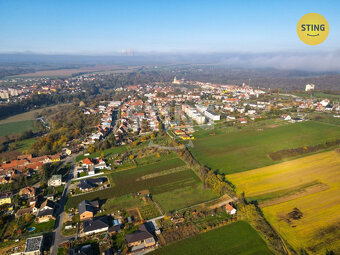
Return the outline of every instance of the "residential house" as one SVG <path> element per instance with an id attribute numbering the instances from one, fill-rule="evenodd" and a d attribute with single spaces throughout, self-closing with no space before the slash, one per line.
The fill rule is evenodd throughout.
<path id="1" fill-rule="evenodd" d="M 88 166 L 94 166 L 94 162 L 90 159 L 88 158 L 84 158 L 86 159 L 82 160 L 82 166 L 88 168 L 90 167 Z"/>
<path id="2" fill-rule="evenodd" d="M 282 120 L 290 121 L 291 120 L 291 116 L 287 114 L 282 114 L 281 117 Z"/>
<path id="3" fill-rule="evenodd" d="M 108 168 L 104 160 L 103 159 L 99 159 L 97 163 L 94 167 L 95 169 L 100 170 Z"/>
<path id="4" fill-rule="evenodd" d="M 90 245 L 92 244 L 88 244 L 86 245 L 82 245 L 84 246 L 69 249 L 69 253 L 67 254 L 72 255 L 95 255 L 95 252 L 92 246 Z"/>
<path id="5" fill-rule="evenodd" d="M 50 162 L 57 162 L 61 160 L 61 154 L 57 154 L 53 155 L 49 155 L 48 157 L 50 160 Z"/>
<path id="6" fill-rule="evenodd" d="M 12 202 L 12 193 L 1 193 L 0 196 L 0 205 L 9 204 L 13 203 Z"/>
<path id="7" fill-rule="evenodd" d="M 38 223 L 41 223 L 50 221 L 51 219 L 55 220 L 55 218 L 53 214 L 54 210 L 55 209 L 47 209 L 45 210 L 39 210 L 38 215 L 37 213 L 37 218 L 36 218 Z"/>
<path id="8" fill-rule="evenodd" d="M 97 187 L 102 184 L 108 179 L 105 178 L 92 178 L 94 179 L 89 179 L 81 180 L 79 185 L 78 186 L 81 191 L 88 191 L 92 189 Z"/>
<path id="9" fill-rule="evenodd" d="M 83 223 L 83 231 L 85 235 L 89 235 L 99 233 L 106 231 L 108 231 L 109 225 L 107 216 L 101 216 L 103 217 L 93 219 L 85 220 Z"/>
<path id="10" fill-rule="evenodd" d="M 19 195 L 27 199 L 32 198 L 36 197 L 35 196 L 35 193 L 36 191 L 34 187 L 28 187 L 30 186 L 26 187 L 20 190 Z"/>
<path id="11" fill-rule="evenodd" d="M 228 203 L 225 207 L 226 207 L 226 212 L 231 215 L 232 215 L 236 214 L 237 210 L 232 206 Z"/>
<path id="12" fill-rule="evenodd" d="M 86 220 L 91 219 L 93 218 L 95 213 L 98 209 L 99 207 L 99 203 L 97 200 L 93 201 L 83 200 L 83 201 L 79 203 L 78 207 L 79 217 L 80 215 L 80 220 Z"/>
<path id="13" fill-rule="evenodd" d="M 18 210 L 15 214 L 15 217 L 18 218 L 22 216 L 27 214 L 31 214 L 32 212 L 32 208 L 30 207 L 26 207 L 28 208 L 22 208 Z"/>
<path id="14" fill-rule="evenodd" d="M 134 232 L 131 234 L 126 235 L 126 239 L 128 247 L 131 247 L 131 252 L 134 252 L 139 251 L 153 246 L 157 243 L 156 242 L 153 235 L 149 232 L 144 224 L 140 225 L 139 226 L 139 230 Z"/>
<path id="15" fill-rule="evenodd" d="M 244 118 L 239 118 L 238 121 L 240 124 L 247 124 L 247 120 Z"/>
<path id="16" fill-rule="evenodd" d="M 52 219 L 55 219 L 54 214 L 53 216 L 55 204 L 53 201 L 47 199 L 42 203 L 40 207 L 36 218 L 39 223 L 46 222 Z"/>

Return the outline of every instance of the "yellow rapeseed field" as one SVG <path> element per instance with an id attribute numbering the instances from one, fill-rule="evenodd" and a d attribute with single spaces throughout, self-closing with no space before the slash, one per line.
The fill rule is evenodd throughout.
<path id="1" fill-rule="evenodd" d="M 340 153 L 335 151 L 330 151 L 309 156 L 266 167 L 240 173 L 229 175 L 227 177 L 236 187 L 238 194 L 244 192 L 247 198 L 259 198 L 260 203 L 263 203 L 262 209 L 266 218 L 273 226 L 292 247 L 298 251 L 302 248 L 312 254 L 325 254 L 326 250 L 333 250 L 337 254 L 340 250 Z M 295 214 L 296 219 L 292 213 L 295 207 L 302 215 Z"/>

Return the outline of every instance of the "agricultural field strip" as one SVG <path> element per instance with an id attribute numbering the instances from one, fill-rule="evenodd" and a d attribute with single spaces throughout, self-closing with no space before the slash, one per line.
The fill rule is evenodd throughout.
<path id="1" fill-rule="evenodd" d="M 266 200 L 257 200 L 259 203 L 259 207 L 261 207 L 261 208 L 270 206 L 282 203 L 304 197 L 305 196 L 320 192 L 329 189 L 329 186 L 325 184 L 321 183 L 320 184 L 316 184 L 311 186 L 306 187 L 297 191 L 287 194 L 282 196 L 280 195 L 274 198 Z"/>
<path id="2" fill-rule="evenodd" d="M 340 159 L 338 152 L 330 151 L 289 161 L 271 166 L 234 174 L 227 175 L 227 179 L 235 185 L 238 193 L 245 192 L 247 197 L 255 197 L 290 189 L 293 190 L 305 185 L 307 185 L 319 182 L 332 186 L 337 185 L 335 181 L 340 178 L 334 174 L 339 167 Z M 321 172 L 317 166 L 320 166 L 321 162 L 328 167 Z"/>
<path id="3" fill-rule="evenodd" d="M 157 177 L 171 174 L 187 170 L 189 169 L 185 166 L 181 166 L 179 167 L 174 168 L 167 170 L 165 170 L 155 173 L 144 175 L 139 178 L 137 178 L 137 181 L 151 179 Z"/>
<path id="4" fill-rule="evenodd" d="M 260 195 L 264 196 L 269 194 L 272 198 L 275 191 L 277 195 L 277 201 L 273 204 L 267 203 L 262 209 L 266 218 L 272 225 L 288 242 L 294 249 L 299 250 L 303 248 L 312 253 L 324 253 L 326 249 L 340 251 L 340 242 L 337 238 L 340 232 L 340 217 L 339 213 L 340 207 L 340 154 L 336 151 L 329 151 L 285 162 L 267 167 L 230 175 L 226 176 L 230 181 L 235 184 L 238 193 L 245 192 L 246 197 L 255 197 Z M 295 197 L 291 194 L 289 199 L 280 198 L 280 191 L 286 188 L 300 187 L 306 186 L 306 191 Z M 302 213 L 302 217 L 297 220 L 292 220 L 287 218 L 289 214 L 294 208 L 298 208 Z M 320 231 L 328 234 L 320 235 Z M 327 184 L 327 189 L 323 188 Z"/>
<path id="5" fill-rule="evenodd" d="M 190 148 L 193 154 L 199 161 L 215 170 L 219 169 L 221 172 L 229 174 L 248 170 L 258 168 L 276 163 L 275 161 L 268 157 L 268 154 L 274 152 L 284 149 L 297 148 L 303 146 L 310 146 L 315 145 L 329 141 L 333 141 L 340 138 L 340 129 L 335 126 L 319 122 L 310 121 L 300 123 L 280 125 L 274 128 L 267 128 L 263 127 L 263 131 L 253 130 L 240 130 L 236 132 L 227 133 L 217 130 L 215 136 L 210 136 L 208 131 L 205 136 L 197 137 L 194 141 L 194 147 Z M 240 160 L 242 158 L 245 160 Z"/>
<path id="6" fill-rule="evenodd" d="M 265 243 L 255 230 L 245 222 L 239 221 L 204 233 L 199 234 L 161 248 L 150 253 L 150 255 L 170 255 L 185 254 L 189 255 L 204 254 L 214 254 L 218 255 L 225 254 L 235 255 L 250 254 L 260 254 L 262 255 L 273 254 L 267 247 Z"/>
<path id="7" fill-rule="evenodd" d="M 329 188 L 328 185 L 316 180 L 309 182 L 301 184 L 302 185 L 297 185 L 287 189 L 281 189 L 277 191 L 271 192 L 266 192 L 262 194 L 258 194 L 257 196 L 249 197 L 248 198 L 249 201 L 255 200 L 259 202 L 261 202 L 285 196 L 292 195 L 297 193 L 301 193 L 310 187 L 323 186 L 326 188 Z"/>
<path id="8" fill-rule="evenodd" d="M 70 207 L 76 207 L 79 202 L 84 199 L 106 199 L 112 197 L 117 197 L 147 189 L 154 193 L 164 192 L 182 187 L 183 187 L 183 184 L 195 184 L 201 182 L 196 175 L 190 168 L 179 172 L 172 173 L 167 175 L 159 176 L 149 179 L 137 181 L 138 178 L 148 173 L 155 173 L 159 171 L 170 169 L 185 165 L 185 163 L 176 157 L 175 159 L 164 161 L 150 165 L 136 168 L 124 171 L 121 171 L 108 175 L 111 183 L 113 187 L 107 189 L 94 192 L 88 194 L 80 195 L 76 197 L 70 197 L 68 203 Z"/>

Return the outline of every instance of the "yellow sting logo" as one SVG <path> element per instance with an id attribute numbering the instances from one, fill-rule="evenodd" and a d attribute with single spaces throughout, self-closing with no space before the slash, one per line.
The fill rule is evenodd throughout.
<path id="1" fill-rule="evenodd" d="M 325 41 L 329 33 L 329 26 L 327 21 L 323 15 L 316 13 L 309 13 L 305 15 L 299 20 L 299 21 L 297 25 L 297 33 L 301 41 L 309 45 L 316 45 L 320 44 L 324 41 Z"/>

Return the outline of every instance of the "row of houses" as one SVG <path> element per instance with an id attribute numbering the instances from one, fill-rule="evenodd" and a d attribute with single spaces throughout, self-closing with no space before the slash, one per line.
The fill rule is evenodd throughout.
<path id="1" fill-rule="evenodd" d="M 30 154 L 26 155 L 22 155 L 18 156 L 16 160 L 14 160 L 7 162 L 3 162 L 0 166 L 0 184 L 10 183 L 13 182 L 14 177 L 18 175 L 24 175 L 29 177 L 31 175 L 45 164 L 50 163 L 57 162 L 61 160 L 62 155 L 60 154 L 40 156 L 41 157 L 34 157 Z"/>
<path id="2" fill-rule="evenodd" d="M 142 132 L 142 133 L 150 131 L 158 131 L 159 127 L 159 118 L 157 112 L 152 104 L 152 99 L 149 99 L 145 102 L 139 99 L 135 98 L 131 98 L 121 106 L 121 123 L 117 131 L 118 133 L 122 134 L 126 134 L 130 130 L 133 132 Z"/>
<path id="3" fill-rule="evenodd" d="M 110 102 L 106 102 L 107 106 L 103 105 L 99 105 L 97 110 L 96 110 L 89 108 L 85 108 L 84 110 L 84 114 L 97 114 L 97 113 L 101 114 L 101 121 L 97 126 L 97 131 L 93 133 L 83 141 L 83 144 L 94 144 L 95 142 L 100 140 L 104 138 L 111 132 L 114 125 L 114 121 L 113 116 L 114 113 L 121 104 L 121 101 L 108 101 Z"/>

